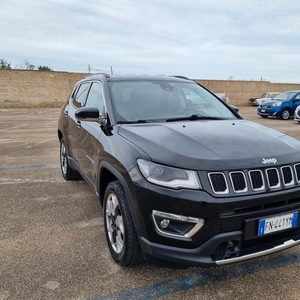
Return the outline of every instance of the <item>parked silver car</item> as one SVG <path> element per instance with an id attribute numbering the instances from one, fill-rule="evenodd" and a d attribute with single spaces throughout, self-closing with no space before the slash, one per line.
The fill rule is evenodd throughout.
<path id="1" fill-rule="evenodd" d="M 253 106 L 258 106 L 262 103 L 267 100 L 270 100 L 276 97 L 281 92 L 266 92 L 260 97 L 253 97 L 249 99 L 249 104 Z"/>

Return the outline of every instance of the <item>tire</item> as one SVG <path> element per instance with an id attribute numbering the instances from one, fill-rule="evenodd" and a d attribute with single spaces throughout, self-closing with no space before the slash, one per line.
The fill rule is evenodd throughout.
<path id="1" fill-rule="evenodd" d="M 65 143 L 63 137 L 60 141 L 60 164 L 62 175 L 63 176 L 65 180 L 70 181 L 78 179 L 80 176 L 79 172 L 72 169 L 69 164 L 67 155 L 67 151 Z"/>
<path id="2" fill-rule="evenodd" d="M 125 266 L 133 265 L 141 263 L 144 260 L 140 248 L 131 215 L 128 205 L 125 193 L 122 186 L 118 180 L 113 182 L 109 183 L 105 192 L 103 207 L 105 231 L 107 243 L 111 254 L 115 261 L 119 264 Z"/>
<path id="3" fill-rule="evenodd" d="M 290 111 L 288 109 L 284 109 L 282 112 L 280 117 L 282 118 L 280 119 L 287 120 L 290 118 Z"/>
<path id="4" fill-rule="evenodd" d="M 269 117 L 265 115 L 261 115 L 262 118 L 267 118 Z"/>

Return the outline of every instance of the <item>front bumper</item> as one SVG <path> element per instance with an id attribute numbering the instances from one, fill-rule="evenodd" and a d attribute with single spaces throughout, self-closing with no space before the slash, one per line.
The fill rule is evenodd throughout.
<path id="1" fill-rule="evenodd" d="M 237 232 L 235 232 L 220 234 L 215 236 L 199 247 L 192 249 L 184 249 L 153 243 L 143 238 L 140 239 L 140 245 L 146 260 L 153 263 L 172 266 L 203 266 L 207 267 L 212 266 L 218 266 L 240 262 L 256 258 L 283 250 L 300 244 L 300 236 L 298 235 L 296 239 L 291 238 L 281 242 L 280 244 L 270 244 L 254 251 L 244 251 L 244 253 L 235 254 L 227 258 L 222 257 L 226 251 L 219 246 L 232 240 L 241 240 L 243 235 L 241 231 Z"/>
<path id="2" fill-rule="evenodd" d="M 258 115 L 267 116 L 274 116 L 276 117 L 280 115 L 280 112 L 277 110 L 275 110 L 271 108 L 260 108 L 260 106 L 257 110 Z"/>
<path id="3" fill-rule="evenodd" d="M 294 120 L 300 122 L 300 110 L 296 109 L 295 113 L 294 114 Z"/>
<path id="4" fill-rule="evenodd" d="M 281 215 L 286 213 L 300 211 L 300 187 L 297 187 L 275 192 L 244 196 L 216 198 L 203 191 L 181 190 L 172 190 L 153 185 L 141 180 L 139 185 L 135 184 L 135 199 L 134 206 L 138 207 L 141 223 L 136 225 L 141 248 L 146 260 L 157 263 L 184 266 L 216 266 L 246 260 L 282 250 L 300 243 L 300 220 L 297 227 L 259 237 L 258 232 L 258 220 L 274 216 Z M 153 211 L 158 211 L 190 217 L 204 219 L 204 226 L 191 237 L 186 238 L 175 236 L 167 236 L 158 230 L 153 218 Z"/>

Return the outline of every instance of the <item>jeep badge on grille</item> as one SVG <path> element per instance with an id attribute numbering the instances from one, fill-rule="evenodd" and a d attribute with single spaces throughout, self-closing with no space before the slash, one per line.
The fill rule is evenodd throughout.
<path id="1" fill-rule="evenodd" d="M 276 164 L 277 162 L 276 158 L 269 158 L 267 159 L 263 158 L 262 163 L 265 164 Z"/>

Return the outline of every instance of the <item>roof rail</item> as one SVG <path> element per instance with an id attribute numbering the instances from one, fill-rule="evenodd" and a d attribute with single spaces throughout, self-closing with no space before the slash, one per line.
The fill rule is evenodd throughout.
<path id="1" fill-rule="evenodd" d="M 97 75 L 103 75 L 107 77 L 108 77 L 111 75 L 107 73 L 89 73 L 89 74 L 82 77 L 82 79 L 84 79 L 90 76 Z"/>
<path id="2" fill-rule="evenodd" d="M 181 78 L 181 79 L 192 80 L 189 78 L 184 76 L 178 75 L 172 75 L 172 77 Z"/>

